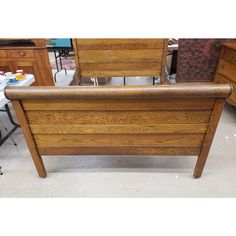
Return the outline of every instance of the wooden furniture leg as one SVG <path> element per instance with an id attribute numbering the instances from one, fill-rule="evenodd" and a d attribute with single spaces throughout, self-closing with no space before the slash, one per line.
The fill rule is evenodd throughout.
<path id="1" fill-rule="evenodd" d="M 25 139 L 29 148 L 33 161 L 37 170 L 39 176 L 42 177 L 46 177 L 47 175 L 43 162 L 41 157 L 38 153 L 37 149 L 28 124 L 25 114 L 19 101 L 12 101 L 12 104 L 16 113 L 18 119 L 21 125 L 22 131 L 25 137 Z"/>
<path id="2" fill-rule="evenodd" d="M 211 144 L 213 140 L 214 136 L 220 117 L 222 111 L 224 107 L 224 99 L 220 99 L 220 98 L 216 100 L 216 101 L 212 115 L 210 121 L 208 130 L 206 134 L 205 138 L 200 155 L 198 157 L 195 167 L 193 175 L 196 178 L 201 177 L 207 158 L 210 150 Z"/>

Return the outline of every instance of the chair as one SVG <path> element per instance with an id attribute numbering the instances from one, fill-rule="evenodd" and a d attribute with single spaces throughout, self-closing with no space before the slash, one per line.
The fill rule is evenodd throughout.
<path id="1" fill-rule="evenodd" d="M 162 72 L 166 62 L 166 55 L 168 43 L 168 39 L 73 39 L 73 44 L 75 55 L 77 70 L 73 85 L 82 84 L 83 78 L 90 77 L 98 78 L 98 80 L 102 77 L 124 77 L 124 86 L 126 82 L 125 77 L 130 76 L 130 77 L 147 76 L 153 77 L 153 85 L 155 76 L 163 77 Z"/>

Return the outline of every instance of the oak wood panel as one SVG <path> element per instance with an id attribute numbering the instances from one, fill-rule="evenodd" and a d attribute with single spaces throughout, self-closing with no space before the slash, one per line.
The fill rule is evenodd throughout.
<path id="1" fill-rule="evenodd" d="M 215 133 L 216 129 L 218 125 L 219 120 L 224 107 L 225 100 L 223 99 L 217 99 L 217 100 L 214 107 L 210 121 L 210 124 L 208 130 L 206 134 L 202 148 L 197 160 L 194 171 L 193 175 L 195 176 L 193 177 L 199 177 L 201 176 L 207 159 L 210 149 Z"/>
<path id="2" fill-rule="evenodd" d="M 38 150 L 41 155 L 46 155 L 44 156 L 51 155 L 57 155 L 61 156 L 66 155 L 166 155 L 164 156 L 173 155 L 199 155 L 201 147 L 164 147 L 166 148 L 160 147 L 150 147 L 146 148 L 145 146 L 143 147 L 128 147 L 120 146 L 112 147 L 108 146 L 96 147 L 92 146 L 90 147 L 73 147 L 69 148 L 61 147 L 53 148 L 55 147 L 39 147 Z"/>
<path id="3" fill-rule="evenodd" d="M 227 61 L 223 59 L 221 59 L 218 64 L 217 69 L 217 73 L 218 73 L 234 81 L 236 81 L 235 77 L 236 73 L 236 66 Z"/>
<path id="4" fill-rule="evenodd" d="M 165 39 L 77 39 L 78 49 L 81 50 L 94 50 L 98 49 L 103 50 L 111 49 L 115 50 L 128 49 L 132 50 L 137 49 L 162 49 Z"/>
<path id="5" fill-rule="evenodd" d="M 161 67 L 161 57 L 160 59 L 160 63 L 107 63 L 81 63 L 80 66 L 80 71 L 81 77 L 101 77 L 108 76 L 118 77 L 122 74 L 124 76 L 151 76 L 160 75 Z"/>
<path id="6" fill-rule="evenodd" d="M 18 49 L 20 50 L 7 50 L 7 56 L 13 58 L 33 58 L 35 57 L 34 50 L 22 50 Z"/>
<path id="7" fill-rule="evenodd" d="M 75 125 L 73 124 L 83 125 L 81 124 L 87 125 L 91 124 L 95 125 L 116 124 L 174 124 L 182 123 L 191 124 L 205 124 L 209 122 L 211 111 L 207 111 L 203 110 L 204 111 L 157 111 L 159 112 L 151 111 L 67 111 L 66 113 L 63 111 L 27 111 L 27 117 L 30 124 L 39 125 L 61 125 L 68 124 Z"/>
<path id="8" fill-rule="evenodd" d="M 87 77 L 118 77 L 122 76 L 127 77 L 134 77 L 138 76 L 139 77 L 144 76 L 142 77 L 149 76 L 159 76 L 160 74 L 160 70 L 143 70 L 139 69 L 141 70 L 129 70 L 111 71 L 107 70 L 101 71 L 81 71 L 81 76 L 82 78 Z"/>
<path id="9" fill-rule="evenodd" d="M 0 60 L 2 58 L 6 58 L 7 56 L 6 51 L 4 50 L 0 50 Z"/>
<path id="10" fill-rule="evenodd" d="M 157 49 L 155 50 L 135 50 L 131 52 L 130 50 L 83 50 L 79 51 L 79 59 L 81 64 L 84 63 L 110 63 L 131 62 L 160 62 L 160 58 L 162 58 L 162 50 Z"/>
<path id="11" fill-rule="evenodd" d="M 135 70 L 140 71 L 140 69 L 148 70 L 153 71 L 160 71 L 161 67 L 162 66 L 155 63 L 149 63 L 145 62 L 137 63 L 136 62 L 130 63 L 124 63 L 120 62 L 122 63 L 81 63 L 80 68 L 83 71 L 96 71 L 96 72 L 105 70 L 114 71 L 127 70 L 127 71 L 131 70 Z M 157 61 L 158 59 L 161 63 L 161 59 L 157 58 Z"/>
<path id="12" fill-rule="evenodd" d="M 215 98 L 186 99 L 175 99 L 173 103 L 173 99 L 163 99 L 161 98 L 157 100 L 155 99 L 149 99 L 145 100 L 141 99 L 131 100 L 74 100 L 63 100 L 65 101 L 59 100 L 52 101 L 38 100 L 30 100 L 22 101 L 23 106 L 25 110 L 59 110 L 57 111 L 64 110 L 123 110 L 186 110 L 184 109 L 191 110 L 208 110 L 214 108 Z"/>
<path id="13" fill-rule="evenodd" d="M 26 117 L 21 105 L 20 101 L 12 101 L 12 104 L 16 113 L 18 119 L 20 123 L 21 127 L 23 133 L 27 144 L 29 149 L 34 163 L 38 173 L 40 177 L 46 177 L 46 171 L 41 157 L 39 154 L 35 143 L 30 130 L 28 124 Z"/>
<path id="14" fill-rule="evenodd" d="M 40 125 L 30 125 L 31 132 L 34 134 L 143 134 L 174 133 L 206 133 L 208 126 L 207 124 L 193 124 L 195 125 L 189 124 L 159 124 L 157 125 L 44 125 L 46 126 Z"/>
<path id="15" fill-rule="evenodd" d="M 141 134 L 137 135 L 133 134 L 122 135 L 116 134 L 112 135 L 112 137 L 109 135 L 98 135 L 94 134 L 82 135 L 53 135 L 41 134 L 39 135 L 33 135 L 34 139 L 38 147 L 66 147 L 71 148 L 69 147 L 86 146 L 131 146 L 129 147 L 138 146 L 143 146 L 150 147 L 148 146 L 165 147 L 182 147 L 184 143 L 184 147 L 198 147 L 202 145 L 205 135 L 206 134 L 157 134 L 159 135 L 151 134 Z"/>
<path id="16" fill-rule="evenodd" d="M 48 54 L 48 50 L 47 48 L 43 48 L 43 49 L 35 51 L 35 56 L 37 63 L 39 69 L 40 67 L 40 77 L 37 81 L 38 86 L 53 86 L 55 85 L 54 82 L 51 67 Z"/>

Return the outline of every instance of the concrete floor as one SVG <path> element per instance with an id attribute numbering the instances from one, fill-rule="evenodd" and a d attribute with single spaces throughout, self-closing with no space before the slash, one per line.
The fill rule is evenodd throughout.
<path id="1" fill-rule="evenodd" d="M 203 176 L 199 179 L 192 179 L 192 173 L 196 158 L 194 157 L 174 157 L 128 156 L 90 156 L 43 158 L 48 172 L 48 177 L 44 179 L 38 177 L 22 134 L 20 129 L 12 136 L 17 143 L 15 147 L 10 139 L 0 147 L 0 165 L 2 166 L 4 174 L 0 177 L 0 196 L 3 197 L 236 197 L 236 109 L 226 105 L 219 124 L 209 156 Z M 8 121 L 5 114 L 0 114 L 1 121 L 0 125 L 9 126 Z"/>

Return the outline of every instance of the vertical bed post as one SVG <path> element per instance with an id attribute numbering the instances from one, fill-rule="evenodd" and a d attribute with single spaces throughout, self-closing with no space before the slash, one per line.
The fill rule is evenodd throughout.
<path id="1" fill-rule="evenodd" d="M 196 178 L 201 177 L 207 158 L 209 153 L 210 149 L 214 136 L 222 111 L 224 107 L 225 99 L 221 98 L 217 98 L 215 103 L 211 117 L 209 124 L 209 127 L 206 134 L 202 148 L 197 160 L 193 174 L 194 177 Z"/>
<path id="2" fill-rule="evenodd" d="M 26 142 L 30 151 L 33 161 L 37 170 L 39 176 L 42 177 L 46 177 L 47 175 L 42 159 L 37 150 L 37 148 L 32 135 L 30 129 L 28 125 L 28 122 L 26 118 L 25 113 L 23 109 L 20 101 L 16 100 L 12 101 L 12 103 L 13 106 L 18 119 L 21 125 L 22 131 L 25 137 Z"/>

